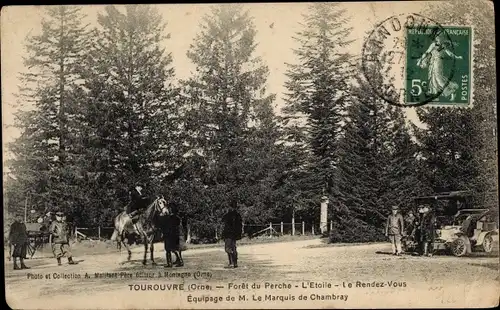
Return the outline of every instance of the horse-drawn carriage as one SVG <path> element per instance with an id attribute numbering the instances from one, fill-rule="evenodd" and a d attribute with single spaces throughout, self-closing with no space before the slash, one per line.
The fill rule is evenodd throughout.
<path id="1" fill-rule="evenodd" d="M 47 224 L 43 223 L 26 223 L 26 231 L 27 229 L 29 243 L 28 244 L 28 252 L 29 258 L 33 258 L 37 250 L 42 249 L 45 245 L 49 243 L 50 233 Z"/>
<path id="2" fill-rule="evenodd" d="M 45 245 L 49 243 L 50 238 L 50 234 L 48 231 L 48 225 L 45 223 L 26 223 L 27 235 L 28 235 L 27 254 L 27 258 L 31 259 L 35 254 L 37 250 L 41 250 Z"/>
<path id="3" fill-rule="evenodd" d="M 417 205 L 431 205 L 436 215 L 435 236 L 433 244 L 434 251 L 438 251 L 443 250 L 449 252 L 458 257 L 477 251 L 489 253 L 493 250 L 493 236 L 498 234 L 498 212 L 495 208 L 485 209 L 473 208 L 472 203 L 472 196 L 470 192 L 462 191 L 456 191 L 454 192 L 443 192 L 434 194 L 429 196 L 415 197 L 414 200 Z M 408 236 L 403 241 L 405 251 L 412 252 L 419 246 L 415 236 Z"/>

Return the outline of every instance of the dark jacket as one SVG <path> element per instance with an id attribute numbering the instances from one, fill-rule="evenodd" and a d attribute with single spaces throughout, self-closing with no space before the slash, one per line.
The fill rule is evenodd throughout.
<path id="1" fill-rule="evenodd" d="M 28 238 L 27 229 L 25 224 L 18 221 L 16 221 L 11 225 L 9 233 L 9 241 L 13 244 L 22 244 L 28 242 Z"/>
<path id="2" fill-rule="evenodd" d="M 68 223 L 64 222 L 53 221 L 49 229 L 50 232 L 53 236 L 52 242 L 56 244 L 65 244 L 69 243 L 69 235 L 70 233 Z"/>
<path id="3" fill-rule="evenodd" d="M 436 219 L 435 215 L 431 212 L 430 212 L 426 214 L 421 214 L 419 221 L 418 232 L 419 230 L 419 240 L 422 242 L 430 242 L 434 241 L 435 233 L 435 229 Z"/>
<path id="4" fill-rule="evenodd" d="M 232 210 L 225 214 L 223 218 L 223 222 L 224 226 L 222 234 L 222 238 L 226 239 L 226 238 L 238 240 L 242 238 L 242 219 L 240 215 L 237 211 L 233 210 Z"/>
<path id="5" fill-rule="evenodd" d="M 161 227 L 163 233 L 165 237 L 170 237 L 177 238 L 180 236 L 181 218 L 176 215 L 168 215 L 163 218 Z"/>
<path id="6" fill-rule="evenodd" d="M 415 225 L 416 221 L 416 217 L 415 216 L 411 217 L 408 216 L 404 219 L 405 223 L 405 231 L 408 236 L 412 236 L 414 233 Z"/>
<path id="7" fill-rule="evenodd" d="M 147 196 L 140 193 L 134 188 L 131 192 L 131 203 L 128 205 L 127 212 L 128 213 L 139 210 L 139 209 L 143 209 L 147 208 L 148 204 L 148 200 L 149 200 Z"/>
<path id="8" fill-rule="evenodd" d="M 179 216 L 175 215 L 168 215 L 163 218 L 161 222 L 161 227 L 163 234 L 165 246 L 165 250 L 179 250 L 179 249 L 183 250 L 184 244 L 184 233 L 181 220 Z"/>

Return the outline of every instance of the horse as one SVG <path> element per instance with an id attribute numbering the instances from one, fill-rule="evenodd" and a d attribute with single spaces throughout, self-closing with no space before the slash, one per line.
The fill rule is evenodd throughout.
<path id="1" fill-rule="evenodd" d="M 146 209 L 143 214 L 140 215 L 137 223 L 133 224 L 129 215 L 124 211 L 114 218 L 114 231 L 111 240 L 115 240 L 119 243 L 121 242 L 126 247 L 128 254 L 127 260 L 131 261 L 131 251 L 128 245 L 124 240 L 126 234 L 136 234 L 141 237 L 144 248 L 143 266 L 147 264 L 147 251 L 149 245 L 150 251 L 150 258 L 153 265 L 157 264 L 154 260 L 154 240 L 155 234 L 158 230 L 157 223 L 159 216 L 169 215 L 171 212 L 167 205 L 167 203 L 163 196 L 158 196 Z"/>

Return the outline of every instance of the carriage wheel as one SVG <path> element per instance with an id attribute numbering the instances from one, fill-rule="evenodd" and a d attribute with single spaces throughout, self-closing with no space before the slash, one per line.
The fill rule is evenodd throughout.
<path id="1" fill-rule="evenodd" d="M 492 234 L 487 234 L 489 235 L 486 235 L 483 241 L 482 247 L 483 247 L 484 252 L 489 253 L 492 251 L 493 247 L 493 239 L 491 235 Z"/>
<path id="2" fill-rule="evenodd" d="M 464 237 L 460 237 L 453 242 L 451 246 L 451 250 L 454 256 L 460 257 L 465 255 L 467 251 L 466 243 L 464 239 Z"/>

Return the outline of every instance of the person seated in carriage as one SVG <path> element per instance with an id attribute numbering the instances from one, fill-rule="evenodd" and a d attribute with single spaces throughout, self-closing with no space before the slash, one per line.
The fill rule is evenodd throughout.
<path id="1" fill-rule="evenodd" d="M 133 225 L 138 221 L 140 213 L 146 208 L 149 200 L 148 196 L 144 195 L 143 190 L 143 185 L 138 184 L 133 188 L 131 189 L 130 193 L 131 201 L 127 207 L 126 212 L 131 218 Z"/>

